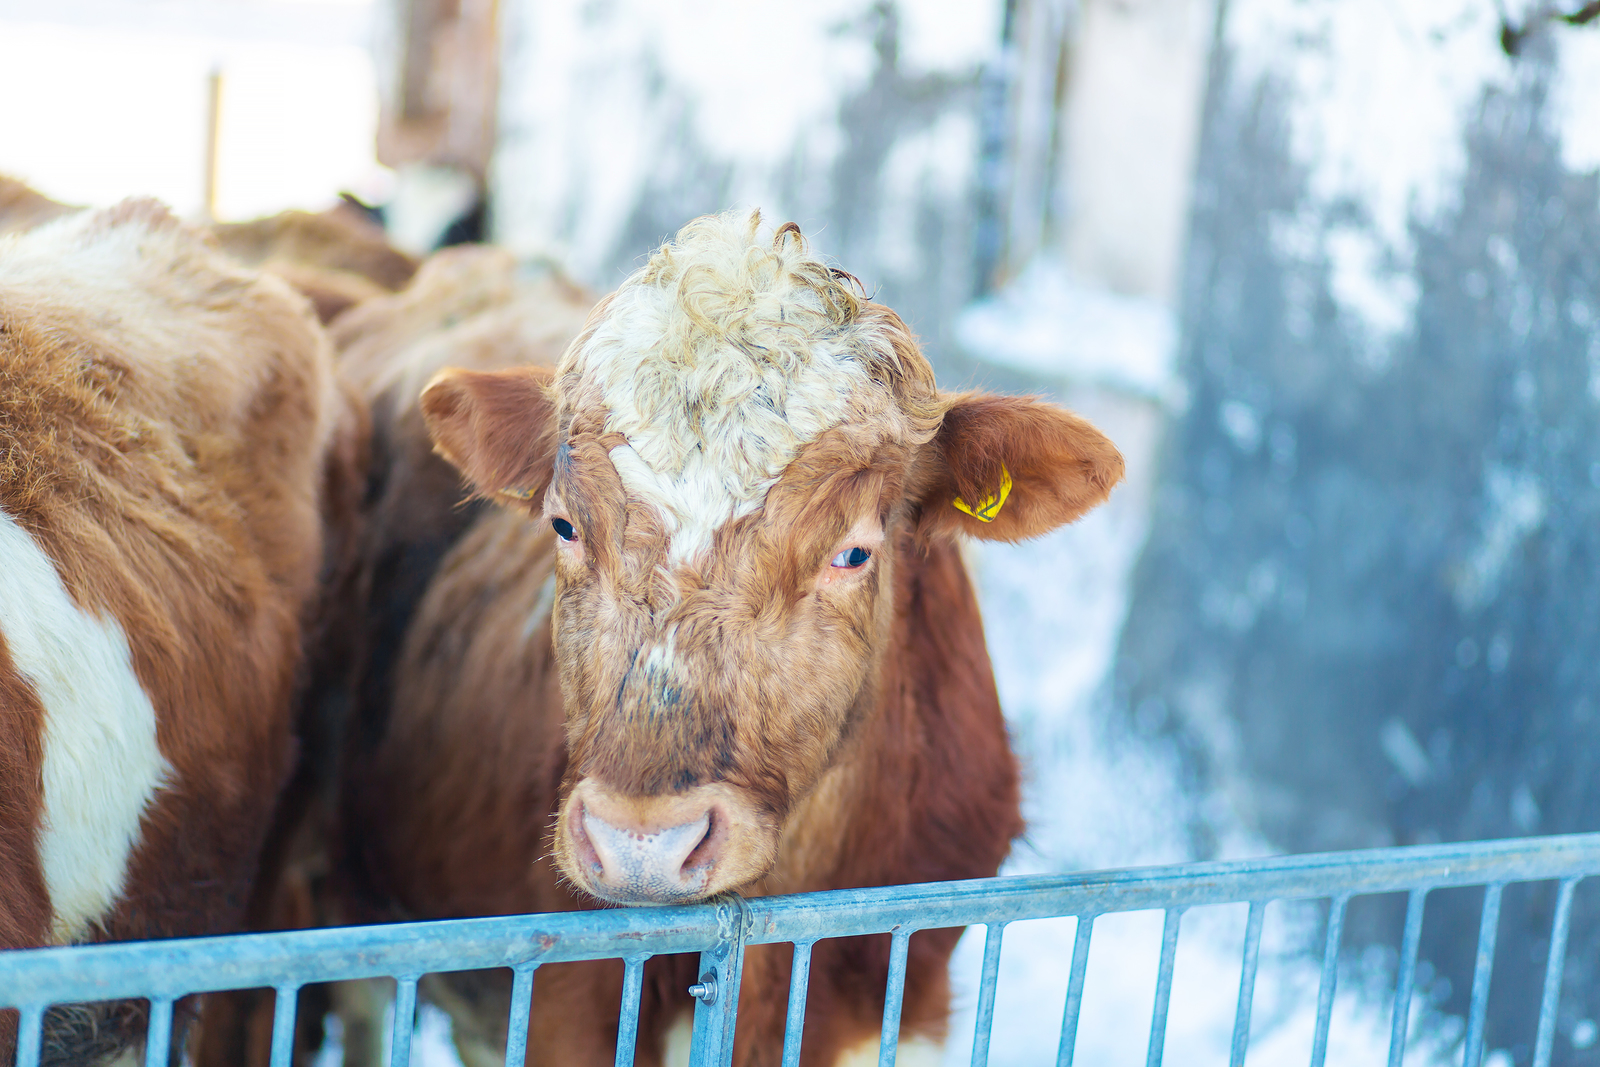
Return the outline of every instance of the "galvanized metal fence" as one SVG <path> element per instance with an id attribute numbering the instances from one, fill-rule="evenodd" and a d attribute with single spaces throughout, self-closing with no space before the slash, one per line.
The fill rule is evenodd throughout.
<path id="1" fill-rule="evenodd" d="M 891 953 L 880 1046 L 880 1067 L 895 1063 L 909 940 L 916 930 L 982 925 L 987 927 L 972 1056 L 974 1067 L 987 1063 L 1005 926 L 1026 919 L 1078 917 L 1057 1063 L 1071 1067 L 1095 918 L 1119 912 L 1166 911 L 1146 1067 L 1161 1064 L 1181 916 L 1187 907 L 1249 903 L 1231 1055 L 1234 1067 L 1245 1063 L 1265 907 L 1271 901 L 1325 899 L 1329 904 L 1311 1066 L 1321 1067 L 1326 1053 L 1346 906 L 1354 896 L 1408 892 L 1392 1013 L 1389 1067 L 1399 1067 L 1406 1040 L 1426 898 L 1433 889 L 1486 886 L 1462 1060 L 1466 1067 L 1480 1064 L 1502 891 L 1511 882 L 1556 881 L 1559 885 L 1534 1046 L 1534 1067 L 1548 1067 L 1575 888 L 1588 875 L 1600 873 L 1600 833 L 1159 867 L 1047 877 L 1015 877 L 724 901 L 697 906 L 625 909 L 63 948 L 0 953 L 0 1005 L 21 1009 L 17 1067 L 37 1067 L 43 1014 L 53 1004 L 148 997 L 151 1019 L 144 1063 L 163 1064 L 169 1055 L 173 1003 L 190 993 L 269 987 L 277 990 L 271 1067 L 289 1067 L 298 990 L 304 984 L 388 976 L 397 980 L 390 1066 L 409 1063 L 418 979 L 433 972 L 509 968 L 514 976 L 506 1063 L 523 1067 L 534 970 L 547 963 L 612 958 L 626 962 L 616 1065 L 633 1065 L 644 962 L 654 954 L 699 953 L 701 980 L 688 992 L 695 997 L 691 1063 L 699 1067 L 730 1064 L 744 950 L 747 945 L 789 943 L 795 947 L 782 1063 L 792 1067 L 799 1062 L 812 947 L 820 940 L 864 934 L 891 934 Z"/>

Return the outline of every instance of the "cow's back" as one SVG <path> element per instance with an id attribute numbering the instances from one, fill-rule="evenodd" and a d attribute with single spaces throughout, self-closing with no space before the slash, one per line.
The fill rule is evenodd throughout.
<path id="1" fill-rule="evenodd" d="M 19 180 L 0 174 L 0 234 L 27 230 L 75 210 L 72 206 L 58 202 L 38 192 Z"/>
<path id="2" fill-rule="evenodd" d="M 0 854 L 13 862 L 0 864 L 0 947 L 210 933 L 238 926 L 273 803 L 290 763 L 292 706 L 302 631 L 314 599 L 322 550 L 321 492 L 326 452 L 344 406 L 334 387 L 327 345 L 302 301 L 278 281 L 239 269 L 153 202 L 129 202 L 108 211 L 79 215 L 0 242 L 0 712 Z"/>

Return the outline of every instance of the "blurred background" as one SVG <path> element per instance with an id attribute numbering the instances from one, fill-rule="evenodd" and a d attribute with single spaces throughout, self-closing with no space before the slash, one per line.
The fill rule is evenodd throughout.
<path id="1" fill-rule="evenodd" d="M 689 217 L 739 204 L 792 220 L 919 331 L 946 385 L 1048 393 L 1095 419 L 1128 454 L 1130 475 L 1108 506 L 1069 530 L 1024 546 L 978 546 L 972 553 L 1003 697 L 1028 774 L 1031 829 L 1007 869 L 1028 872 L 1600 829 L 1600 213 L 1600 2 L 1546 0 L 699 0 L 0 0 L 0 170 L 59 200 L 93 205 L 151 193 L 191 216 L 229 220 L 331 204 L 344 191 L 380 209 L 394 242 L 417 253 L 455 239 L 491 239 L 607 291 Z M 1161 916 L 1131 915 L 1097 923 L 1077 1063 L 1137 1062 L 1152 1001 Z M 1179 953 L 1167 1063 L 1225 1063 L 1244 920 L 1243 908 L 1191 911 Z M 1251 1062 L 1303 1062 L 1314 1021 L 1321 911 L 1312 904 L 1269 908 Z M 1458 1062 L 1481 890 L 1431 896 L 1408 1064 Z M 1051 1062 L 1061 1015 L 1073 920 L 1008 935 L 993 1063 Z M 1537 885 L 1506 892 L 1490 1011 L 1493 1067 L 1529 1063 L 1554 891 Z M 1329 1063 L 1381 1060 L 1401 904 L 1379 898 L 1351 911 Z M 1600 1063 L 1600 894 L 1580 888 L 1555 1050 L 1558 1064 Z M 965 1063 L 980 948 L 963 942 L 948 1062 Z M 419 1055 L 448 1062 L 443 1016 L 427 1015 Z"/>

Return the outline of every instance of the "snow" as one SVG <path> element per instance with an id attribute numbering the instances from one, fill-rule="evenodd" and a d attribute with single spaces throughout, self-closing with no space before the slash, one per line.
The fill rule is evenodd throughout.
<path id="1" fill-rule="evenodd" d="M 927 1 L 898 4 L 900 23 L 900 64 L 902 69 L 915 73 L 970 69 L 993 58 L 994 42 L 1001 40 L 1004 5 L 1000 3 L 955 2 L 951 4 Z"/>
<path id="2" fill-rule="evenodd" d="M 949 203 L 965 195 L 972 162 L 977 156 L 978 131 L 970 113 L 952 110 L 941 115 L 927 129 L 904 135 L 890 149 L 880 170 L 881 208 L 877 221 L 875 247 L 880 275 L 913 278 L 921 268 L 926 249 L 920 242 L 917 217 L 929 199 Z M 822 234 L 818 243 L 827 246 L 829 234 Z"/>
<path id="3" fill-rule="evenodd" d="M 1485 472 L 1485 507 L 1482 536 L 1451 580 L 1452 594 L 1459 608 L 1470 615 L 1494 598 L 1506 567 L 1527 538 L 1544 524 L 1549 506 L 1544 488 L 1536 475 L 1527 471 L 1518 471 L 1491 464 Z"/>
<path id="4" fill-rule="evenodd" d="M 919 185 L 959 202 L 966 196 L 978 139 L 969 114 L 951 115 L 909 144 L 890 144 L 891 165 L 866 177 L 836 172 L 850 146 L 840 115 L 846 103 L 860 99 L 880 68 L 875 36 L 881 9 L 866 0 L 824 0 L 811 4 L 706 0 L 691 19 L 666 0 L 620 0 L 584 5 L 517 0 L 506 4 L 500 139 L 492 182 L 501 190 L 495 221 L 497 239 L 524 255 L 556 255 L 579 277 L 606 290 L 621 279 L 605 273 L 639 213 L 654 217 L 663 203 L 687 198 L 703 211 L 711 194 L 716 208 L 759 207 L 772 219 L 795 219 L 814 237 L 830 204 L 853 195 L 853 181 L 881 179 L 911 212 Z M 998 45 L 1001 4 L 946 0 L 903 0 L 894 6 L 901 36 L 895 77 L 939 75 L 956 84 L 971 77 Z M 915 231 L 903 218 L 885 222 L 903 247 Z M 911 252 L 889 248 L 903 273 Z M 857 262 L 851 268 L 868 276 L 876 265 Z M 831 238 L 824 230 L 817 243 L 826 250 Z"/>
<path id="5" fill-rule="evenodd" d="M 822 174 L 845 148 L 837 120 L 840 102 L 866 85 L 876 61 L 861 0 L 830 0 L 808 5 L 709 0 L 692 20 L 679 17 L 679 6 L 657 0 L 618 0 L 602 5 L 549 4 L 520 0 L 507 5 L 501 141 L 496 169 L 506 190 L 496 228 L 520 252 L 558 252 L 580 278 L 598 277 L 599 262 L 612 252 L 648 184 L 665 181 L 661 162 L 681 160 L 686 136 L 698 150 L 696 166 L 731 169 L 726 204 L 759 205 L 773 217 L 789 217 L 793 209 L 780 194 L 786 167 Z M 619 279 L 599 279 L 606 288 Z"/>
<path id="6" fill-rule="evenodd" d="M 1233 0 L 1224 37 L 1234 59 L 1233 90 L 1243 98 L 1267 81 L 1273 94 L 1287 97 L 1292 156 L 1308 175 L 1309 201 L 1284 232 L 1314 244 L 1331 219 L 1355 206 L 1358 218 L 1332 227 L 1324 239 L 1335 300 L 1359 328 L 1368 370 L 1382 371 L 1393 340 L 1409 330 L 1419 289 L 1411 273 L 1414 251 L 1409 225 L 1412 219 L 1431 220 L 1454 203 L 1466 165 L 1463 129 L 1487 86 L 1509 85 L 1517 72 L 1499 46 L 1497 6 L 1473 0 Z M 1593 102 L 1570 107 L 1593 115 Z M 1306 247 L 1283 250 L 1304 257 Z"/>
<path id="7" fill-rule="evenodd" d="M 1466 160 L 1460 131 L 1486 85 L 1508 82 L 1514 69 L 1500 48 L 1495 5 L 1469 0 L 1233 0 L 1229 12 L 1225 38 L 1236 63 L 1233 82 L 1238 92 L 1251 92 L 1260 79 L 1270 77 L 1288 93 L 1294 158 L 1309 169 L 1312 196 L 1325 205 L 1347 197 L 1367 209 L 1379 237 L 1392 249 L 1408 250 L 1407 222 L 1413 209 L 1427 218 L 1446 205 L 1457 190 Z"/>
<path id="8" fill-rule="evenodd" d="M 1561 143 L 1564 165 L 1573 171 L 1586 172 L 1600 169 L 1600 34 L 1592 25 L 1584 30 L 1565 30 L 1557 34 L 1558 71 L 1552 94 L 1552 109 Z"/>
<path id="9" fill-rule="evenodd" d="M 969 307 L 956 321 L 956 337 L 965 351 L 981 359 L 1059 381 L 1103 385 L 1153 399 L 1173 400 L 1176 384 L 1173 373 L 1177 333 L 1173 314 L 1162 302 L 1148 297 L 1128 296 L 1082 281 L 1057 259 L 1041 255 L 1000 292 Z"/>

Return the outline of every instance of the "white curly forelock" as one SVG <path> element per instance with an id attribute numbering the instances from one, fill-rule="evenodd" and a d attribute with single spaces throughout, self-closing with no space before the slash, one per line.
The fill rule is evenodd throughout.
<path id="1" fill-rule="evenodd" d="M 803 446 L 846 419 L 854 406 L 881 409 L 890 398 L 873 383 L 870 365 L 893 357 L 891 344 L 878 328 L 856 323 L 859 302 L 841 276 L 811 252 L 791 227 L 762 239 L 759 213 L 727 213 L 696 219 L 654 253 L 649 262 L 625 282 L 563 368 L 562 378 L 575 373 L 583 395 L 598 394 L 607 411 L 604 428 L 626 438 L 609 453 L 627 492 L 658 508 L 670 536 L 669 560 L 683 563 L 708 549 L 717 527 L 759 509 L 768 490 Z"/>

